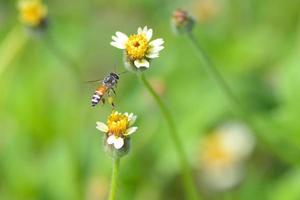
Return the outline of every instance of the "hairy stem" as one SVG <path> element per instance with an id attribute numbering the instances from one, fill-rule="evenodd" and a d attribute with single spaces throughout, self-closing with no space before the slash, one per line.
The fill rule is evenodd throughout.
<path id="1" fill-rule="evenodd" d="M 153 97 L 158 105 L 166 121 L 169 128 L 170 137 L 174 144 L 175 149 L 179 159 L 181 166 L 182 173 L 185 190 L 187 194 L 187 198 L 190 200 L 195 200 L 200 199 L 197 192 L 195 183 L 192 177 L 191 170 L 191 169 L 188 162 L 187 156 L 185 152 L 177 130 L 175 124 L 169 111 L 159 96 L 154 90 L 149 83 L 145 77 L 144 74 L 140 74 L 139 77 L 141 81 L 149 92 Z"/>
<path id="2" fill-rule="evenodd" d="M 117 186 L 119 174 L 120 158 L 114 158 L 113 161 L 113 167 L 112 171 L 111 186 L 109 196 L 109 200 L 115 200 L 116 198 L 117 190 Z"/>

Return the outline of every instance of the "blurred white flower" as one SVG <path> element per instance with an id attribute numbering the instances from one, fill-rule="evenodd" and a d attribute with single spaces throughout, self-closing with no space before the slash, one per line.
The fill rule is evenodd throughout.
<path id="1" fill-rule="evenodd" d="M 159 53 L 164 47 L 162 46 L 164 42 L 164 40 L 160 38 L 155 40 L 151 41 L 153 31 L 154 30 L 150 29 L 148 29 L 146 25 L 143 29 L 140 26 L 138 29 L 137 34 L 130 35 L 129 37 L 125 34 L 121 32 L 116 32 L 116 36 L 112 36 L 112 40 L 113 40 L 110 44 L 115 47 L 120 49 L 125 50 L 126 58 L 126 60 L 130 62 L 137 68 L 149 68 L 151 59 L 159 57 Z"/>
<path id="2" fill-rule="evenodd" d="M 232 123 L 227 123 L 214 130 L 214 132 L 205 138 L 201 150 L 201 163 L 202 177 L 204 182 L 209 186 L 214 189 L 220 190 L 224 190 L 232 187 L 239 183 L 242 177 L 243 167 L 243 163 L 250 155 L 253 150 L 255 144 L 255 140 L 250 130 L 243 124 L 236 122 L 230 122 Z"/>

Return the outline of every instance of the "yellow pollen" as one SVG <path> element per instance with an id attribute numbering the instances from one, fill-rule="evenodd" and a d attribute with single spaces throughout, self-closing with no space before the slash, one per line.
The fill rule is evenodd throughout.
<path id="1" fill-rule="evenodd" d="M 143 59 L 145 56 L 149 46 L 148 40 L 144 34 L 138 34 L 134 35 L 131 35 L 128 39 L 127 43 L 125 44 L 126 48 L 126 52 L 130 60 L 132 60 Z"/>
<path id="2" fill-rule="evenodd" d="M 113 112 L 109 117 L 107 121 L 108 129 L 109 129 L 109 133 L 114 135 L 118 137 L 119 137 L 123 136 L 126 132 L 127 129 L 129 125 L 129 121 L 128 116 L 125 115 L 117 112 Z"/>
<path id="3" fill-rule="evenodd" d="M 19 5 L 20 15 L 20 20 L 25 24 L 32 26 L 38 26 L 41 22 L 47 15 L 47 7 L 37 0 L 27 0 L 25 1 L 21 1 Z"/>

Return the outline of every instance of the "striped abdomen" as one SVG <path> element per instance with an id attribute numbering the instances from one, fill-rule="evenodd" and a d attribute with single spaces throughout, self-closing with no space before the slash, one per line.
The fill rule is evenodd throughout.
<path id="1" fill-rule="evenodd" d="M 96 106 L 101 100 L 103 96 L 107 90 L 107 87 L 106 87 L 103 85 L 98 88 L 96 90 L 93 96 L 92 97 L 92 101 L 91 99 L 92 106 Z"/>

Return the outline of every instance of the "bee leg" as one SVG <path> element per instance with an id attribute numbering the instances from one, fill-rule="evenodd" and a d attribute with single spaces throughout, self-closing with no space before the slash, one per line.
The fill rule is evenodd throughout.
<path id="1" fill-rule="evenodd" d="M 103 106 L 105 103 L 105 98 L 103 98 L 101 99 Z"/>
<path id="2" fill-rule="evenodd" d="M 115 108 L 115 106 L 114 101 L 112 96 L 109 96 L 108 99 L 109 104 L 111 105 L 114 110 Z"/>
<path id="3" fill-rule="evenodd" d="M 115 109 L 115 105 L 112 101 L 111 104 L 114 111 Z"/>
<path id="4" fill-rule="evenodd" d="M 113 91 L 114 95 L 116 95 L 116 90 L 115 92 L 114 88 L 110 89 Z"/>

